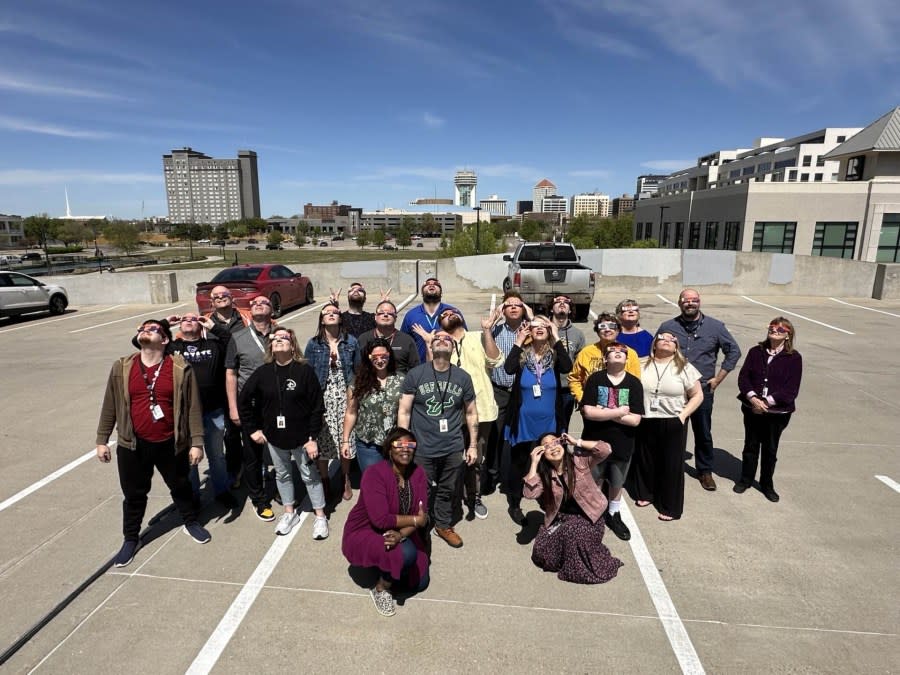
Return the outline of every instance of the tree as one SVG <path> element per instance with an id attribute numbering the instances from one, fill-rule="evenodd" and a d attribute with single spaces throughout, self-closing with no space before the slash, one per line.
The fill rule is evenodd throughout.
<path id="1" fill-rule="evenodd" d="M 386 240 L 386 232 L 382 229 L 376 229 L 371 234 L 371 243 L 376 246 L 380 248 L 385 244 Z"/>
<path id="2" fill-rule="evenodd" d="M 428 236 L 438 232 L 439 228 L 432 214 L 430 213 L 424 213 L 421 219 L 421 225 L 423 233 Z"/>
<path id="3" fill-rule="evenodd" d="M 23 228 L 25 235 L 35 240 L 36 244 L 42 248 L 49 267 L 50 264 L 48 249 L 50 241 L 55 239 L 60 228 L 60 221 L 50 218 L 46 213 L 38 215 L 31 216 L 24 219 L 23 224 Z"/>
<path id="4" fill-rule="evenodd" d="M 396 242 L 399 248 L 405 248 L 411 246 L 411 234 L 409 229 L 405 226 L 401 226 L 396 235 Z"/>
<path id="5" fill-rule="evenodd" d="M 361 229 L 358 234 L 356 240 L 357 246 L 362 249 L 370 243 L 371 243 L 371 239 L 370 232 L 364 229 Z"/>
<path id="6" fill-rule="evenodd" d="M 268 230 L 268 225 L 267 221 L 261 218 L 246 218 L 239 221 L 247 227 L 249 233 L 254 234 Z"/>
<path id="7" fill-rule="evenodd" d="M 113 246 L 127 255 L 134 253 L 139 247 L 139 232 L 136 226 L 130 223 L 115 220 L 108 223 L 104 229 L 104 236 Z"/>
<path id="8" fill-rule="evenodd" d="M 542 239 L 541 225 L 537 221 L 531 220 L 527 220 L 523 222 L 519 232 L 520 237 L 529 242 L 538 241 Z"/>
<path id="9" fill-rule="evenodd" d="M 76 221 L 64 221 L 58 231 L 56 238 L 63 243 L 66 247 L 76 243 L 82 243 L 91 238 L 91 231 L 83 224 Z"/>
<path id="10" fill-rule="evenodd" d="M 650 239 L 635 240 L 631 245 L 631 248 L 659 248 L 659 243 L 657 239 L 652 238 Z"/>
<path id="11" fill-rule="evenodd" d="M 308 235 L 310 230 L 310 226 L 308 222 L 304 220 L 299 220 L 297 226 L 297 233 L 301 238 L 305 239 Z"/>
<path id="12" fill-rule="evenodd" d="M 284 238 L 283 233 L 279 230 L 274 230 L 269 233 L 267 239 L 267 243 L 273 245 L 280 245 Z"/>
<path id="13" fill-rule="evenodd" d="M 604 219 L 596 231 L 594 239 L 597 247 L 602 249 L 621 248 L 625 248 L 630 247 L 633 242 L 632 225 L 630 218 L 620 218 L 618 219 Z"/>

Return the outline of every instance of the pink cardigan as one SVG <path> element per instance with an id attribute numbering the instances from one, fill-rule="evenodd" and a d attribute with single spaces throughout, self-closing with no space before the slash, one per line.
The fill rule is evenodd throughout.
<path id="1" fill-rule="evenodd" d="M 577 503 L 591 521 L 596 523 L 607 508 L 607 500 L 593 478 L 591 469 L 609 456 L 611 452 L 611 446 L 607 443 L 598 440 L 596 447 L 591 450 L 576 449 L 576 453 L 573 459 L 575 470 L 575 486 L 573 496 Z M 553 496 L 553 504 L 545 511 L 545 526 L 549 527 L 556 517 L 563 497 L 563 489 L 555 479 L 552 484 Z M 525 498 L 538 500 L 543 493 L 543 485 L 538 474 L 531 479 L 525 478 L 523 494 Z"/>

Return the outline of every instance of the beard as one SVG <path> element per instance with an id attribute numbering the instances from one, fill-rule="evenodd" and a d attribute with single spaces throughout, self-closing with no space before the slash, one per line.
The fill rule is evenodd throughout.
<path id="1" fill-rule="evenodd" d="M 451 332 L 462 326 L 462 320 L 459 316 L 454 314 L 448 317 L 441 322 L 441 325 L 444 330 Z"/>
<path id="2" fill-rule="evenodd" d="M 448 346 L 446 342 L 442 342 L 439 346 L 432 346 L 432 353 L 433 357 L 436 357 L 449 359 L 452 353 L 452 347 Z"/>
<path id="3" fill-rule="evenodd" d="M 138 337 L 138 341 L 141 345 L 152 344 L 152 337 L 146 333 L 141 333 Z"/>
<path id="4" fill-rule="evenodd" d="M 423 300 L 428 303 L 436 303 L 441 301 L 442 296 L 441 292 L 423 292 Z"/>
<path id="5" fill-rule="evenodd" d="M 692 319 L 696 318 L 699 314 L 700 310 L 699 306 L 693 305 L 691 306 L 682 308 L 682 314 L 687 318 Z"/>

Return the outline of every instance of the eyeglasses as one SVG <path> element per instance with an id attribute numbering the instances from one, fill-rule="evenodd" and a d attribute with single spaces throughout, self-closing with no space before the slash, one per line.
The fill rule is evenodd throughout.
<path id="1" fill-rule="evenodd" d="M 453 342 L 453 338 L 449 336 L 436 336 L 432 339 L 432 343 L 437 342 Z"/>
<path id="2" fill-rule="evenodd" d="M 623 313 L 626 312 L 637 312 L 641 309 L 637 306 L 623 306 L 620 311 Z"/>
<path id="3" fill-rule="evenodd" d="M 503 308 L 518 308 L 520 309 L 524 307 L 524 304 L 520 303 L 506 303 Z"/>
<path id="4" fill-rule="evenodd" d="M 220 293 L 218 294 L 212 294 L 210 297 L 214 300 L 218 300 L 230 298 L 233 296 L 229 293 Z"/>
<path id="5" fill-rule="evenodd" d="M 348 293 L 359 292 L 365 293 L 365 288 L 360 285 L 359 285 L 351 287 L 348 291 Z"/>
<path id="6" fill-rule="evenodd" d="M 392 447 L 400 449 L 400 448 L 407 449 L 416 450 L 417 444 L 415 441 L 399 440 L 391 442 Z"/>
<path id="7" fill-rule="evenodd" d="M 569 304 L 571 303 L 571 299 L 567 297 L 563 296 L 558 296 L 554 298 L 553 299 L 553 304 L 562 303 Z"/>
<path id="8" fill-rule="evenodd" d="M 545 451 L 550 451 L 562 447 L 561 441 L 557 440 L 552 442 L 541 444 Z"/>
<path id="9" fill-rule="evenodd" d="M 790 332 L 789 329 L 782 326 L 769 326 L 768 331 L 770 333 L 782 334 L 786 334 Z"/>
<path id="10" fill-rule="evenodd" d="M 440 282 L 436 279 L 431 278 L 433 279 L 427 279 L 424 284 L 424 286 L 439 286 L 440 288 Z"/>
<path id="11" fill-rule="evenodd" d="M 150 324 L 148 325 L 141 326 L 137 329 L 137 333 L 148 332 L 153 333 L 162 334 L 163 332 L 162 328 L 158 325 L 154 324 Z"/>
<path id="12" fill-rule="evenodd" d="M 282 342 L 290 342 L 292 338 L 291 339 L 291 335 L 280 334 L 274 335 L 270 338 L 273 343 L 277 341 Z"/>
<path id="13" fill-rule="evenodd" d="M 617 348 L 607 349 L 606 354 L 608 356 L 614 354 L 623 354 L 627 356 L 627 349 L 626 349 Z"/>
<path id="14" fill-rule="evenodd" d="M 373 361 L 389 360 L 391 354 L 378 354 L 372 353 L 369 358 Z"/>
<path id="15" fill-rule="evenodd" d="M 375 316 L 383 316 L 394 317 L 398 314 L 396 312 L 386 311 L 377 311 Z"/>
<path id="16" fill-rule="evenodd" d="M 529 330 L 545 330 L 549 329 L 549 326 L 544 324 L 531 324 L 529 328 L 531 329 Z"/>
<path id="17" fill-rule="evenodd" d="M 683 298 L 678 302 L 681 304 L 700 304 L 700 299 L 698 298 Z"/>
<path id="18" fill-rule="evenodd" d="M 677 338 L 673 337 L 659 336 L 656 339 L 657 342 L 668 342 L 677 343 Z"/>
<path id="19" fill-rule="evenodd" d="M 608 330 L 612 330 L 614 331 L 619 329 L 618 324 L 613 322 L 603 322 L 596 325 L 595 330 L 599 331 Z"/>
<path id="20" fill-rule="evenodd" d="M 458 313 L 452 310 L 446 310 L 440 314 L 440 318 L 443 318 L 457 314 Z"/>
<path id="21" fill-rule="evenodd" d="M 339 310 L 336 310 L 332 311 L 326 311 L 322 312 L 321 316 L 330 316 L 328 315 L 335 316 L 340 316 L 341 312 Z"/>
<path id="22" fill-rule="evenodd" d="M 195 316 L 184 316 L 181 318 L 181 322 L 197 322 L 200 320 L 199 317 Z"/>
<path id="23" fill-rule="evenodd" d="M 251 307 L 254 306 L 271 306 L 271 305 L 270 301 L 266 300 L 254 300 L 249 303 Z"/>

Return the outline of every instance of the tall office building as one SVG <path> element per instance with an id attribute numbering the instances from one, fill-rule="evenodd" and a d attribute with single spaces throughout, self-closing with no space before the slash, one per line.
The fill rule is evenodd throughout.
<path id="1" fill-rule="evenodd" d="M 533 189 L 533 207 L 535 212 L 543 212 L 542 202 L 543 198 L 556 195 L 557 187 L 549 180 L 545 178 L 538 182 Z"/>
<path id="2" fill-rule="evenodd" d="M 568 213 L 568 201 L 566 197 L 554 194 L 554 195 L 543 196 L 541 204 L 541 212 L 546 213 Z"/>
<path id="3" fill-rule="evenodd" d="M 610 200 L 608 195 L 597 193 L 582 193 L 572 197 L 571 210 L 571 216 L 576 217 L 583 214 L 592 216 L 609 217 Z"/>
<path id="4" fill-rule="evenodd" d="M 260 218 L 260 206 L 256 152 L 249 150 L 239 150 L 237 159 L 214 159 L 189 147 L 184 147 L 162 156 L 168 205 L 168 214 L 170 222 L 217 225 L 229 221 L 245 218 Z"/>
<path id="5" fill-rule="evenodd" d="M 478 204 L 476 198 L 477 176 L 474 171 L 464 170 L 455 172 L 454 183 L 455 189 L 454 200 L 454 204 L 458 206 L 466 206 L 474 209 Z"/>
<path id="6" fill-rule="evenodd" d="M 533 212 L 534 208 L 533 201 L 529 200 L 518 200 L 516 203 L 516 215 L 522 215 L 526 213 Z"/>
<path id="7" fill-rule="evenodd" d="M 635 207 L 635 200 L 633 196 L 628 194 L 624 194 L 620 197 L 614 198 L 612 201 L 612 216 L 616 218 L 621 216 L 626 213 L 633 212 Z"/>
<path id="8" fill-rule="evenodd" d="M 479 205 L 484 213 L 494 215 L 507 215 L 507 200 L 501 198 L 497 195 L 491 195 L 489 198 L 480 200 Z"/>
<path id="9" fill-rule="evenodd" d="M 641 199 L 650 198 L 657 194 L 659 183 L 668 176 L 664 175 L 642 175 L 637 177 L 635 195 L 635 199 Z"/>

